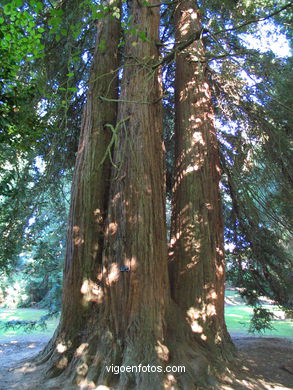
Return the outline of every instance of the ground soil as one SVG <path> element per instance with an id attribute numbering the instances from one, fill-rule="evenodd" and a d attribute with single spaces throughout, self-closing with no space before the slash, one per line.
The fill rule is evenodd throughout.
<path id="1" fill-rule="evenodd" d="M 233 389 L 240 390 L 282 390 L 293 390 L 293 342 L 284 338 L 245 337 L 235 338 L 233 340 L 238 350 L 238 358 L 233 375 L 229 378 L 229 374 L 227 376 L 227 385 L 223 384 L 222 389 L 227 390 Z M 229 379 L 234 377 L 234 380 Z"/>
<path id="2" fill-rule="evenodd" d="M 235 365 L 228 370 L 221 386 L 223 390 L 293 390 L 293 342 L 287 339 L 275 338 L 237 337 L 234 342 L 239 352 L 239 356 L 237 362 L 235 359 Z M 42 349 L 48 340 L 40 337 L 31 340 L 29 336 L 6 340 L 8 341 L 0 340 L 0 390 L 30 390 L 31 386 L 29 372 L 35 368 L 24 361 Z"/>

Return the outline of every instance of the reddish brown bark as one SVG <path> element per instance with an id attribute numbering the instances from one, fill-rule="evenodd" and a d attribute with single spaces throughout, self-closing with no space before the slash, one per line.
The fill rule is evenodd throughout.
<path id="1" fill-rule="evenodd" d="M 100 40 L 105 40 L 108 46 L 105 54 L 98 53 L 92 69 L 91 85 L 85 112 L 73 183 L 65 269 L 64 291 L 61 321 L 55 337 L 47 349 L 47 356 L 50 360 L 48 376 L 55 377 L 53 384 L 60 383 L 63 379 L 67 384 L 72 381 L 80 385 L 93 384 L 112 384 L 119 379 L 118 389 L 126 389 L 135 386 L 141 390 L 160 389 L 164 380 L 164 373 L 148 375 L 141 373 L 114 375 L 105 369 L 106 365 L 115 364 L 126 365 L 145 364 L 158 365 L 166 359 L 163 345 L 164 339 L 165 307 L 168 294 L 167 250 L 165 218 L 165 192 L 163 162 L 161 84 L 159 71 L 152 66 L 160 60 L 157 46 L 160 16 L 158 7 L 150 8 L 134 0 L 131 4 L 132 23 L 139 28 L 137 34 L 127 36 L 124 68 L 117 122 L 116 117 L 116 103 L 112 101 L 117 99 L 115 73 L 108 72 L 117 69 L 118 22 L 113 19 L 101 22 L 98 29 L 97 47 Z M 115 139 L 112 163 L 104 157 L 112 135 Z M 129 267 L 129 271 L 121 271 L 121 267 Z M 140 32 L 144 32 L 145 40 L 140 37 Z M 112 177 L 108 176 L 111 163 Z M 105 217 L 108 212 L 107 222 L 105 226 Z"/>
<path id="2" fill-rule="evenodd" d="M 61 325 L 67 330 L 71 325 L 66 321 L 73 321 L 69 314 L 77 310 L 81 314 L 75 320 L 82 322 L 83 320 L 79 307 L 87 311 L 87 297 L 90 291 L 84 292 L 87 288 L 87 281 L 94 280 L 102 261 L 103 239 L 103 233 L 109 198 L 109 190 L 111 166 L 108 149 L 112 135 L 109 125 L 115 126 L 117 115 L 118 83 L 117 75 L 119 63 L 117 46 L 120 38 L 120 21 L 114 18 L 98 21 L 95 53 L 92 67 L 87 100 L 84 111 L 80 138 L 76 161 L 74 177 L 72 186 L 71 203 L 67 237 L 67 247 L 64 270 L 64 288 L 62 318 Z M 99 42 L 106 42 L 106 50 L 99 50 Z M 106 101 L 99 98 L 102 96 L 115 101 Z"/>
<path id="3" fill-rule="evenodd" d="M 122 390 L 198 389 L 199 384 L 208 389 L 211 364 L 219 355 L 212 356 L 218 346 L 221 353 L 226 336 L 223 315 L 223 286 L 224 280 L 223 231 L 219 193 L 219 178 L 218 155 L 210 93 L 204 67 L 194 59 L 204 54 L 202 43 L 198 42 L 177 56 L 176 91 L 176 173 L 173 206 L 171 285 L 168 278 L 167 261 L 167 242 L 165 220 L 165 194 L 162 135 L 162 97 L 160 73 L 156 65 L 159 61 L 157 44 L 159 37 L 159 9 L 133 0 L 130 9 L 132 24 L 138 28 L 137 34 L 126 34 L 125 59 L 117 119 L 117 50 L 119 38 L 119 22 L 111 17 L 99 22 L 97 42 L 105 41 L 108 47 L 104 53 L 96 52 L 85 111 L 73 185 L 67 245 L 62 316 L 55 336 L 42 355 L 43 361 L 48 361 L 47 382 L 42 381 L 42 388 L 55 388 L 62 385 L 66 389 L 94 388 L 99 384 Z M 193 3 L 183 1 L 176 10 L 177 39 L 181 40 L 200 26 L 197 13 L 192 8 Z M 159 371 L 148 374 L 140 372 L 113 374 L 105 368 L 111 365 L 186 365 L 186 374 L 172 375 Z M 113 161 L 106 155 L 113 139 Z"/>
<path id="4" fill-rule="evenodd" d="M 188 321 L 195 336 L 201 343 L 205 343 L 210 346 L 221 345 L 226 338 L 226 328 L 224 320 L 224 279 L 225 275 L 222 210 L 219 190 L 220 170 L 219 158 L 210 88 L 208 80 L 205 59 L 205 49 L 201 38 L 176 55 L 175 100 L 175 173 L 173 193 L 173 202 L 171 236 L 171 257 L 170 272 L 172 297 L 178 305 L 186 311 Z M 198 33 L 201 29 L 200 17 L 194 1 L 184 0 L 178 4 L 175 15 L 176 33 L 176 41 L 181 42 Z"/>
<path id="5" fill-rule="evenodd" d="M 61 319 L 54 336 L 42 354 L 42 360 L 49 360 L 47 377 L 56 376 L 65 370 L 75 372 L 76 377 L 76 371 L 70 364 L 76 349 L 87 336 L 89 330 L 91 318 L 98 315 L 98 307 L 93 307 L 93 298 L 98 301 L 100 292 L 96 278 L 98 271 L 102 268 L 103 234 L 108 205 L 111 168 L 108 149 L 112 135 L 110 125 L 115 126 L 117 115 L 118 83 L 118 45 L 120 37 L 120 21 L 111 17 L 107 17 L 97 22 L 97 29 L 96 44 L 90 78 L 86 104 L 84 109 L 79 143 L 72 186 L 70 212 L 68 225 L 64 271 L 63 295 Z M 106 42 L 106 50 L 102 51 L 98 48 L 101 42 Z M 101 100 L 100 96 L 105 97 L 111 101 Z"/>
<path id="6" fill-rule="evenodd" d="M 156 350 L 163 344 L 165 307 L 168 290 L 166 229 L 165 222 L 165 205 L 162 132 L 162 96 L 159 71 L 153 69 L 153 65 L 158 62 L 159 55 L 157 46 L 159 27 L 159 9 L 146 7 L 135 0 L 131 4 L 132 24 L 139 27 L 139 32 L 144 32 L 146 39 L 141 39 L 138 34 L 127 37 L 124 71 L 120 98 L 117 130 L 118 144 L 114 162 L 117 168 L 113 170 L 111 185 L 111 201 L 109 211 L 104 258 L 105 276 L 102 276 L 107 289 L 108 317 L 112 319 L 116 337 L 123 340 L 124 346 L 123 364 L 135 364 L 146 361 L 152 364 L 160 364 L 160 358 Z M 152 388 L 160 388 L 162 381 L 157 378 L 163 374 L 153 374 L 151 378 L 145 375 L 137 374 L 135 379 L 137 388 L 145 389 Z M 120 272 L 119 268 L 129 266 L 129 272 Z M 121 375 L 120 383 L 127 380 Z"/>

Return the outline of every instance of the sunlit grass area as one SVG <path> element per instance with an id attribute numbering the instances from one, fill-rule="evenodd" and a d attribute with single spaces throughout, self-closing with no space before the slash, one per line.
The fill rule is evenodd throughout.
<path id="1" fill-rule="evenodd" d="M 234 336 L 251 336 L 248 332 L 250 319 L 253 312 L 252 308 L 244 304 L 238 292 L 229 290 L 226 294 L 229 300 L 231 300 L 231 304 L 226 305 L 225 312 L 226 321 L 229 332 Z M 268 330 L 261 336 L 272 337 L 281 337 L 293 339 L 293 320 L 284 319 L 284 313 L 276 306 L 266 304 L 262 306 L 273 311 L 278 318 L 272 322 L 273 330 Z M 0 310 L 0 319 L 1 323 L 4 321 L 21 320 L 34 321 L 39 319 L 46 314 L 46 310 L 30 309 L 8 309 L 4 308 Z M 52 335 L 58 323 L 58 319 L 54 318 L 47 322 L 47 326 L 46 330 L 38 329 L 33 330 L 26 334 L 23 329 L 6 329 L 0 328 L 0 338 L 17 336 L 21 336 L 25 334 L 34 335 L 34 337 L 47 335 L 48 336 Z"/>
<path id="2" fill-rule="evenodd" d="M 253 312 L 253 308 L 244 304 L 238 291 L 232 291 L 230 290 L 226 292 L 226 296 L 230 299 L 233 304 L 225 306 L 225 317 L 227 325 L 229 331 L 232 335 L 243 336 L 249 336 L 253 334 L 248 333 L 250 322 Z M 270 330 L 266 330 L 261 336 L 268 337 L 281 337 L 293 339 L 293 319 L 285 319 L 284 312 L 274 305 L 268 304 L 264 304 L 262 307 L 267 309 L 271 311 L 275 314 L 276 318 L 272 321 L 272 325 L 274 329 Z M 258 335 L 257 333 L 254 335 Z"/>
<path id="3" fill-rule="evenodd" d="M 26 309 L 8 309 L 0 309 L 0 319 L 1 323 L 3 322 L 15 320 L 29 321 L 33 321 L 38 320 L 48 312 L 46 310 L 30 309 L 24 308 Z M 15 329 L 11 328 L 7 329 L 0 327 L 0 338 L 7 337 L 16 336 L 20 336 L 24 334 L 31 334 L 35 336 L 40 336 L 46 334 L 49 336 L 53 333 L 58 323 L 58 319 L 54 318 L 47 322 L 47 328 L 44 330 L 38 328 L 29 332 L 24 332 L 23 328 Z"/>

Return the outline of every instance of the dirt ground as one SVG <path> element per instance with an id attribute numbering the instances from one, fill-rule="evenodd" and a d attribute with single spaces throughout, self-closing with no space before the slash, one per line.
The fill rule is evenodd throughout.
<path id="1" fill-rule="evenodd" d="M 228 390 L 232 389 L 239 390 L 293 390 L 293 342 L 284 338 L 245 337 L 239 338 L 232 338 L 239 352 L 236 374 L 236 380 L 232 381 L 227 378 L 227 385 L 222 386 L 222 390 Z"/>
<path id="2" fill-rule="evenodd" d="M 239 357 L 237 363 L 237 368 L 232 375 L 228 371 L 221 386 L 221 390 L 293 390 L 293 342 L 287 339 L 273 338 L 240 337 L 242 338 L 234 338 L 234 342 L 239 352 Z M 34 355 L 43 348 L 47 341 L 46 339 L 41 339 L 29 340 L 25 338 L 11 339 L 6 342 L 0 341 L 0 390 L 30 390 L 32 383 L 29 383 L 30 377 L 29 372 L 35 369 L 22 361 Z"/>

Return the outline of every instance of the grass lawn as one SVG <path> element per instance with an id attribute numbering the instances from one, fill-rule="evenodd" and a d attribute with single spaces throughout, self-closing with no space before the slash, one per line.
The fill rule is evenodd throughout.
<path id="1" fill-rule="evenodd" d="M 226 305 L 225 314 L 227 326 L 230 333 L 234 336 L 251 336 L 248 332 L 249 322 L 252 315 L 253 309 L 243 303 L 239 294 L 236 290 L 228 290 L 226 294 L 230 304 Z M 46 314 L 46 310 L 30 309 L 10 309 L 0 308 L 0 321 L 21 320 L 38 320 L 42 315 Z M 262 336 L 273 337 L 283 337 L 293 339 L 293 320 L 276 319 L 272 324 L 275 329 L 266 331 Z M 52 335 L 58 323 L 58 319 L 55 318 L 50 320 L 47 325 L 47 329 L 45 330 L 38 329 L 30 332 L 29 334 L 34 336 L 34 337 L 47 335 L 48 336 Z M 6 329 L 0 328 L 0 338 L 18 336 L 22 336 L 24 333 L 22 329 Z M 282 311 L 279 310 L 277 306 L 266 304 L 262 306 L 273 310 L 278 317 L 282 317 Z"/>
<path id="2" fill-rule="evenodd" d="M 37 320 L 47 313 L 46 310 L 32 309 L 12 309 L 0 308 L 0 322 L 6 321 L 17 320 Z M 21 336 L 24 334 L 31 334 L 35 336 L 52 335 L 58 323 L 58 319 L 54 318 L 47 322 L 47 329 L 43 330 L 41 329 L 37 329 L 29 332 L 24 332 L 23 329 L 4 329 L 0 326 L 0 338 L 6 337 L 17 336 Z"/>
<path id="3" fill-rule="evenodd" d="M 244 303 L 238 291 L 232 290 L 227 290 L 225 296 L 235 304 L 229 304 L 225 306 L 225 317 L 228 329 L 231 334 L 235 336 L 251 336 L 253 335 L 248 333 L 249 323 L 253 313 L 253 308 L 252 308 Z M 287 319 L 283 319 L 284 313 L 276 306 L 269 304 L 263 304 L 262 307 L 266 308 L 272 311 L 279 318 L 272 321 L 273 330 L 267 330 L 260 336 L 269 337 L 281 337 L 293 339 L 293 320 Z M 255 335 L 258 336 L 257 332 Z"/>

